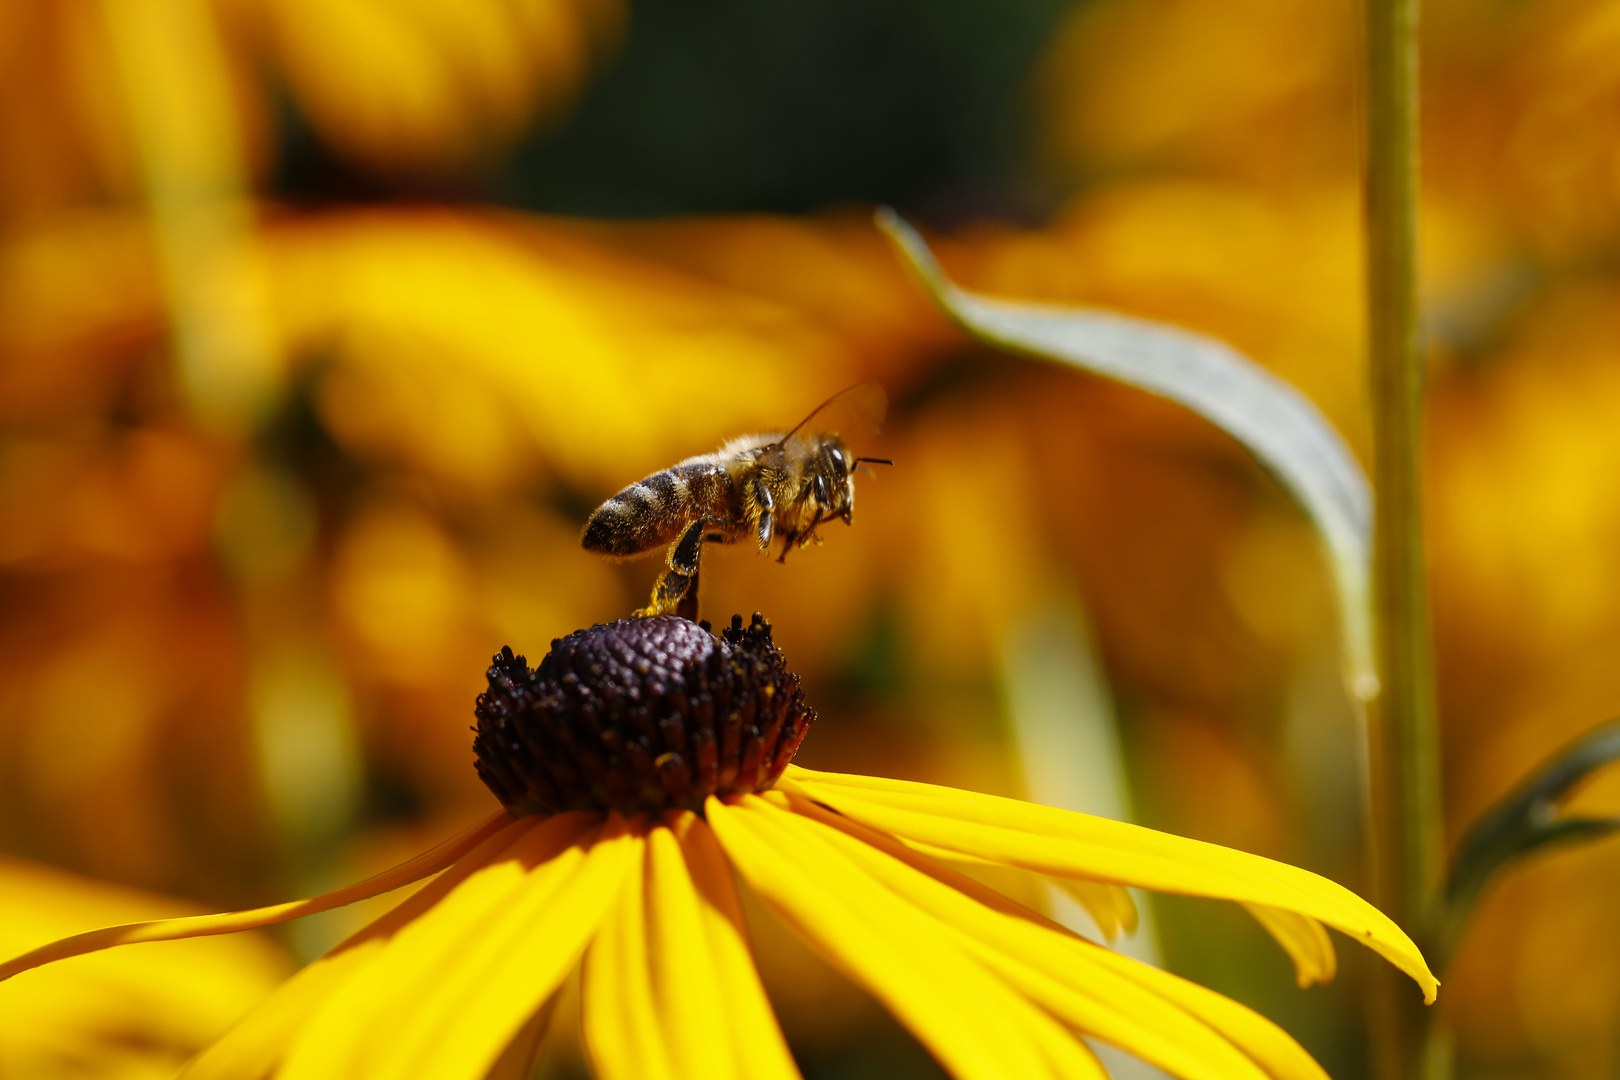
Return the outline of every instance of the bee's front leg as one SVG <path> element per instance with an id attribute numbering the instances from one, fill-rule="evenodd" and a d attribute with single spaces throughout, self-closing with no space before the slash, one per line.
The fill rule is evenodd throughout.
<path id="1" fill-rule="evenodd" d="M 826 520 L 818 510 L 817 515 L 805 529 L 781 533 L 783 541 L 783 549 L 777 560 L 778 563 L 785 563 L 786 554 L 793 550 L 801 548 L 813 540 L 819 546 L 822 541 L 815 531 L 817 525 Z"/>
<path id="2" fill-rule="evenodd" d="M 822 543 L 822 539 L 816 532 L 817 526 L 827 519 L 822 512 L 818 510 L 817 514 L 803 534 L 797 540 L 797 546 L 802 547 L 813 540 L 819 547 Z"/>
<path id="3" fill-rule="evenodd" d="M 752 522 L 760 552 L 767 551 L 775 533 L 774 524 L 775 503 L 769 487 L 756 476 L 749 481 L 748 486 L 750 508 L 753 512 Z"/>
<path id="4" fill-rule="evenodd" d="M 665 614 L 676 614 L 691 618 L 696 614 L 696 591 L 705 530 L 716 523 L 713 518 L 705 518 L 692 523 L 670 547 L 666 555 L 666 570 L 655 583 L 648 606 L 634 611 L 632 617 L 641 618 Z"/>
<path id="5" fill-rule="evenodd" d="M 778 564 L 785 564 L 786 555 L 795 548 L 799 533 L 795 531 L 786 531 L 778 534 L 782 540 L 782 549 L 776 561 Z"/>

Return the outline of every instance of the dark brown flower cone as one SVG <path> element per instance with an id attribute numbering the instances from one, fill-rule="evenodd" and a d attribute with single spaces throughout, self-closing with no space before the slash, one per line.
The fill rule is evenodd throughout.
<path id="1" fill-rule="evenodd" d="M 673 615 L 600 624 L 556 640 L 536 670 L 528 668 L 524 658 L 503 647 L 488 672 L 489 689 L 477 698 L 474 747 L 479 775 L 515 817 L 579 809 L 614 809 L 626 815 L 669 808 L 701 809 L 706 797 L 761 791 L 773 786 L 795 753 L 816 713 L 805 705 L 798 677 L 787 669 L 768 622 L 756 613 L 747 627 L 737 615 L 718 638 L 704 626 Z"/>

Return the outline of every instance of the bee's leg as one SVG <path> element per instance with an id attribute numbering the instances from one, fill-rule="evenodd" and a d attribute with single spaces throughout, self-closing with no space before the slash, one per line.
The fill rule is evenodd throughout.
<path id="1" fill-rule="evenodd" d="M 699 597 L 701 584 L 700 573 L 694 573 L 690 578 L 684 593 L 676 603 L 674 614 L 689 621 L 694 622 L 698 621 L 699 609 Z"/>
<path id="2" fill-rule="evenodd" d="M 705 530 L 713 523 L 708 519 L 700 519 L 689 526 L 675 542 L 668 551 L 666 562 L 670 571 L 690 577 L 698 573 L 702 547 L 705 537 Z"/>
<path id="3" fill-rule="evenodd" d="M 701 587 L 700 570 L 694 560 L 694 568 L 684 595 L 679 600 L 675 609 L 676 615 L 694 622 L 698 621 L 700 591 Z M 722 532 L 706 532 L 702 539 L 702 543 L 732 543 L 734 538 Z M 711 518 L 701 523 L 707 528 L 717 523 L 715 519 Z"/>
<path id="4" fill-rule="evenodd" d="M 825 520 L 829 520 L 819 510 L 816 516 L 805 529 L 782 533 L 783 549 L 777 560 L 778 563 L 785 563 L 786 554 L 790 551 L 800 548 L 813 541 L 819 546 L 822 542 L 821 538 L 815 532 L 817 526 Z"/>
<path id="5" fill-rule="evenodd" d="M 648 607 L 634 610 L 631 618 L 643 618 L 666 614 L 678 614 L 680 604 L 695 583 L 696 575 L 683 575 L 670 570 L 662 574 L 654 585 Z"/>
<path id="6" fill-rule="evenodd" d="M 750 504 L 759 511 L 755 524 L 756 538 L 761 552 L 767 551 L 774 535 L 774 499 L 768 487 L 755 476 L 749 483 Z"/>
<path id="7" fill-rule="evenodd" d="M 667 571 L 655 583 L 649 605 L 632 613 L 637 618 L 672 613 L 690 618 L 696 615 L 697 585 L 702 545 L 705 539 L 705 530 L 714 524 L 714 520 L 705 518 L 692 523 L 670 547 L 666 556 Z M 689 605 L 692 613 L 688 616 L 684 610 Z"/>
<path id="8" fill-rule="evenodd" d="M 823 541 L 816 533 L 816 527 L 825 520 L 828 520 L 820 510 L 797 542 L 800 547 L 813 540 L 819 547 Z"/>

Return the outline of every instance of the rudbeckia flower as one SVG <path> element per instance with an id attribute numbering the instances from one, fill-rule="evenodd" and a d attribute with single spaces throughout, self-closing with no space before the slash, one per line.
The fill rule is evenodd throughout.
<path id="1" fill-rule="evenodd" d="M 581 962 L 584 1042 L 598 1077 L 792 1077 L 798 1074 L 753 965 L 735 874 L 792 929 L 892 1011 L 957 1078 L 1106 1077 L 1083 1036 L 1112 1044 L 1186 1080 L 1323 1077 L 1322 1069 L 1279 1027 L 1223 996 L 1090 942 L 946 866 L 941 859 L 1007 865 L 1067 880 L 1104 922 L 1129 922 L 1128 885 L 1246 903 L 1294 956 L 1303 981 L 1330 976 L 1334 960 L 1322 923 L 1355 937 L 1412 976 L 1430 1001 L 1438 985 L 1415 946 L 1387 917 L 1337 884 L 1282 863 L 1122 823 L 938 786 L 799 769 L 788 764 L 814 717 L 761 616 L 712 636 L 707 627 L 670 616 L 596 626 L 556 641 L 537 670 L 507 649 L 497 656 L 477 705 L 476 767 L 505 808 L 436 849 L 376 878 L 323 896 L 246 912 L 113 927 L 60 941 L 0 966 L 0 979 L 53 960 L 118 944 L 222 933 L 296 918 L 437 875 L 402 904 L 297 974 L 182 1074 L 192 1080 L 322 1077 L 477 1079 L 521 1064 L 566 976 Z"/>

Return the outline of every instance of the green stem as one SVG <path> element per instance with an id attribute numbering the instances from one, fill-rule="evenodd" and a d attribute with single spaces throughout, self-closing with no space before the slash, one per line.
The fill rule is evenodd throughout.
<path id="1" fill-rule="evenodd" d="M 1374 562 L 1374 603 L 1381 692 L 1368 718 L 1374 901 L 1423 943 L 1434 915 L 1441 873 L 1441 832 L 1438 740 L 1421 524 L 1420 462 L 1423 362 L 1418 329 L 1417 268 L 1417 0 L 1366 0 L 1366 167 L 1368 322 L 1374 432 L 1374 483 L 1377 509 Z M 1402 1080 L 1422 1073 L 1430 1031 L 1417 998 L 1387 979 L 1379 986 L 1374 1008 L 1377 1075 Z"/>

